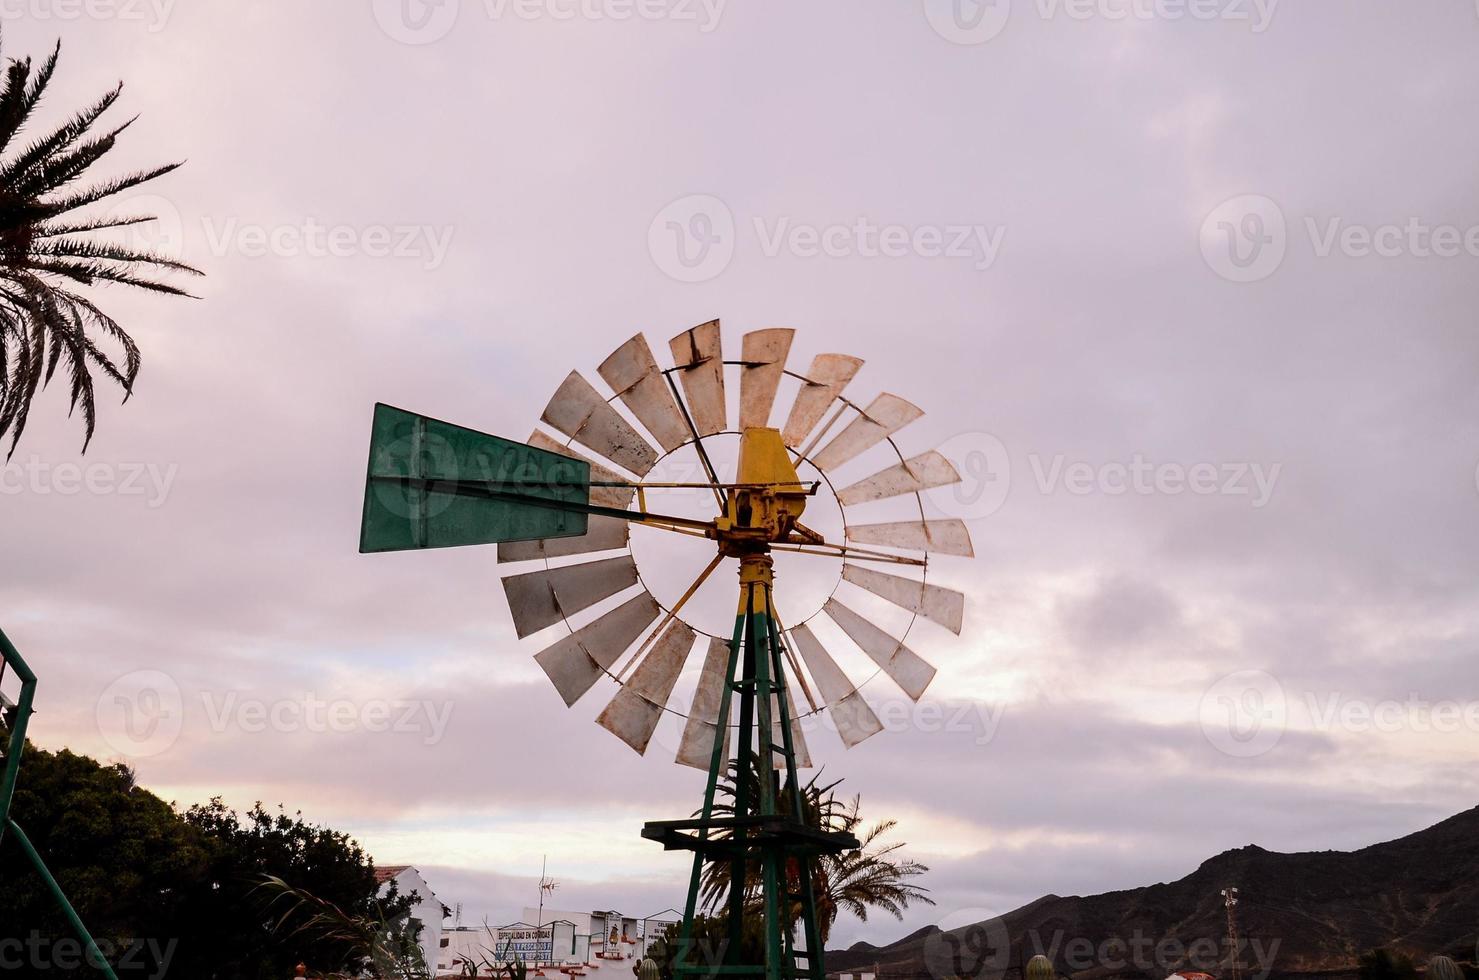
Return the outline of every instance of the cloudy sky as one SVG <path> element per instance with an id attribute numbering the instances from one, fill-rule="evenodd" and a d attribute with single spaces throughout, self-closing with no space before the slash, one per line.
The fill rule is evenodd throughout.
<path id="1" fill-rule="evenodd" d="M 638 838 L 643 820 L 686 816 L 701 794 L 702 774 L 671 765 L 671 731 L 642 759 L 593 723 L 609 685 L 568 711 L 530 658 L 560 631 L 515 639 L 491 548 L 361 557 L 356 552 L 370 407 L 378 400 L 523 439 L 566 372 L 587 372 L 638 329 L 659 349 L 686 327 L 720 317 L 731 352 L 751 328 L 796 327 L 793 369 L 830 350 L 867 360 L 850 394 L 901 393 L 928 413 L 898 437 L 908 453 L 943 445 L 967 479 L 926 506 L 969 521 L 977 557 L 939 560 L 930 575 L 969 595 L 963 636 L 922 624 L 909 641 L 940 673 L 919 707 L 875 677 L 864 688 L 891 730 L 850 751 L 818 729 L 811 750 L 874 817 L 896 817 L 938 905 L 911 909 L 906 923 L 839 921 L 833 942 L 889 941 L 929 921 L 979 919 L 1048 893 L 1083 894 L 1177 878 L 1226 847 L 1348 848 L 1409 833 L 1476 803 L 1479 489 L 1478 194 L 1479 13 L 1471 0 L 1388 3 L 824 0 L 796 4 L 679 0 L 401 0 L 332 4 L 16 0 L 3 4 L 5 55 L 37 54 L 63 40 L 52 118 L 125 78 L 120 115 L 140 113 L 111 166 L 188 159 L 188 165 L 116 206 L 162 216 L 143 236 L 208 271 L 195 302 L 106 295 L 146 352 L 135 399 L 106 406 L 87 456 L 57 391 L 44 398 L 2 482 L 3 627 L 41 676 L 33 738 L 137 766 L 143 783 L 169 800 L 279 803 L 357 836 L 381 863 L 414 863 L 468 921 L 517 919 L 547 854 L 561 905 L 647 913 L 681 903 L 687 862 Z"/>

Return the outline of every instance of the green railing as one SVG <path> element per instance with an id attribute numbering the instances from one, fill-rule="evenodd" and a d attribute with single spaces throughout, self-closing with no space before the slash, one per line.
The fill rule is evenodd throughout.
<path id="1" fill-rule="evenodd" d="M 111 980 L 117 980 L 116 975 L 101 953 L 91 935 L 35 847 L 19 825 L 9 817 L 37 682 L 36 676 L 2 630 L 0 630 L 0 718 L 0 731 L 4 736 L 4 770 L 0 782 L 0 844 L 4 843 L 7 829 L 39 874 L 85 948 L 87 961 Z M 3 694 L 3 682 L 7 672 L 13 672 L 21 683 L 19 696 L 13 701 Z"/>

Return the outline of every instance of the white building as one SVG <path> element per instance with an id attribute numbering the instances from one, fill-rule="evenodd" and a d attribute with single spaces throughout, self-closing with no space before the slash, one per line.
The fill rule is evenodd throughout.
<path id="1" fill-rule="evenodd" d="M 399 897 L 415 894 L 416 900 L 409 911 L 413 922 L 420 925 L 420 944 L 424 961 L 430 969 L 436 966 L 440 954 L 444 920 L 447 911 L 420 873 L 413 866 L 387 866 L 374 868 L 380 896 L 387 894 L 393 882 Z"/>
<path id="2" fill-rule="evenodd" d="M 647 954 L 648 946 L 661 936 L 666 926 L 681 916 L 672 908 L 646 919 L 628 916 L 613 910 L 579 911 L 550 908 L 527 907 L 522 910 L 522 921 L 501 925 L 455 926 L 441 932 L 442 947 L 433 963 L 439 975 L 460 975 L 468 963 L 479 966 L 479 976 L 495 976 L 495 965 L 519 958 L 531 967 L 555 968 L 544 976 L 564 980 L 564 973 L 576 971 L 587 980 L 630 980 L 633 966 Z"/>

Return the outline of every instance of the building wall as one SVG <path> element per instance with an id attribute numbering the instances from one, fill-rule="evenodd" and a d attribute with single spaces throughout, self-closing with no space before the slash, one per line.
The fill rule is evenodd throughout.
<path id="1" fill-rule="evenodd" d="M 440 944 L 443 932 L 443 919 L 442 904 L 430 887 L 414 867 L 408 867 L 393 879 L 400 897 L 416 893 L 418 900 L 411 910 L 410 915 L 421 922 L 421 949 L 427 965 L 434 968 L 441 953 Z M 388 890 L 389 882 L 382 889 L 382 895 Z"/>

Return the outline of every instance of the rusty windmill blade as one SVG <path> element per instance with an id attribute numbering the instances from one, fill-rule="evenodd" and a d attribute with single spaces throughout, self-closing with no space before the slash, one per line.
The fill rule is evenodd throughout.
<path id="1" fill-rule="evenodd" d="M 605 672 L 609 671 L 621 656 L 659 615 L 659 606 L 650 594 L 644 591 L 536 654 L 535 659 L 554 685 L 567 706 L 573 706 Z"/>
<path id="2" fill-rule="evenodd" d="M 806 666 L 817 686 L 845 746 L 851 748 L 883 729 L 879 719 L 851 681 L 807 625 L 802 624 L 793 628 L 790 632 Z"/>
<path id="3" fill-rule="evenodd" d="M 649 432 L 654 436 L 665 451 L 672 452 L 689 440 L 689 431 L 671 391 L 659 368 L 654 355 L 644 335 L 639 332 L 609 356 L 596 370 Z"/>
<path id="4" fill-rule="evenodd" d="M 923 410 L 895 395 L 884 393 L 875 398 L 844 430 L 812 457 L 815 465 L 824 471 L 834 470 L 882 441 L 923 415 Z"/>
<path id="5" fill-rule="evenodd" d="M 964 522 L 957 519 L 903 521 L 849 526 L 845 534 L 848 541 L 918 551 L 966 557 L 974 557 L 969 531 Z"/>
<path id="6" fill-rule="evenodd" d="M 962 593 L 924 582 L 885 573 L 848 562 L 842 569 L 842 579 L 858 586 L 900 607 L 929 619 L 958 635 L 963 627 L 964 597 Z"/>
<path id="7" fill-rule="evenodd" d="M 541 417 L 544 422 L 613 463 L 639 476 L 645 475 L 657 461 L 657 451 L 577 372 L 571 372 L 551 399 Z"/>
<path id="8" fill-rule="evenodd" d="M 833 598 L 828 600 L 823 610 L 848 636 L 871 659 L 914 701 L 918 701 L 935 675 L 936 669 L 921 658 L 900 641 Z"/>
<path id="9" fill-rule="evenodd" d="M 695 631 L 682 621 L 674 620 L 656 642 L 599 716 L 596 722 L 614 734 L 639 754 L 644 754 L 684 664 L 693 647 L 696 636 Z"/>
<path id="10" fill-rule="evenodd" d="M 959 483 L 961 478 L 954 465 L 938 451 L 932 450 L 888 467 L 838 491 L 837 498 L 842 505 L 850 506 Z"/>
<path id="11" fill-rule="evenodd" d="M 509 576 L 502 580 L 517 635 L 524 638 L 637 583 L 636 565 L 630 554 L 581 564 L 574 564 Z"/>
<path id="12" fill-rule="evenodd" d="M 742 339 L 742 366 L 740 378 L 740 429 L 767 426 L 795 331 L 788 328 L 771 328 L 746 333 Z"/>
<path id="13" fill-rule="evenodd" d="M 825 353 L 816 356 L 806 374 L 803 386 L 796 396 L 783 431 L 783 441 L 788 446 L 798 449 L 864 364 L 862 359 L 843 354 Z"/>
<path id="14" fill-rule="evenodd" d="M 699 436 L 707 436 L 723 431 L 727 426 L 727 410 L 725 398 L 723 357 L 719 320 L 714 320 L 692 328 L 671 339 L 670 348 L 693 422 Z"/>

